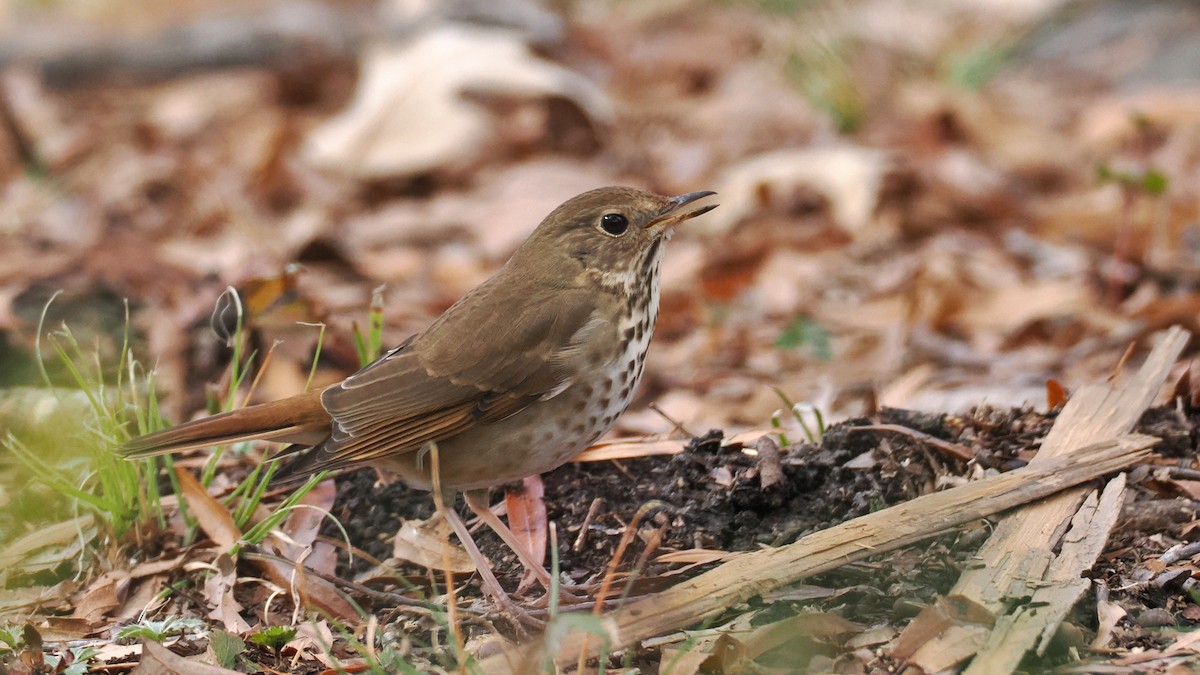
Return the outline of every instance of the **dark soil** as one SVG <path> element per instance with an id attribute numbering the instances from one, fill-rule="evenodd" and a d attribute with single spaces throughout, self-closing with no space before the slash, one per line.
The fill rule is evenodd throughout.
<path id="1" fill-rule="evenodd" d="M 558 524 L 560 569 L 579 584 L 601 578 L 629 522 L 645 503 L 661 503 L 641 525 L 642 530 L 664 529 L 659 551 L 699 548 L 739 551 L 786 544 L 813 532 L 932 491 L 975 470 L 1005 471 L 1025 465 L 1054 421 L 1055 413 L 981 408 L 963 417 L 885 409 L 876 418 L 851 420 L 828 429 L 819 445 L 798 443 L 782 449 L 783 482 L 765 490 L 761 484 L 761 460 L 737 445 L 723 445 L 719 430 L 693 439 L 679 456 L 569 464 L 543 476 L 549 520 Z M 1177 498 L 1157 465 L 1131 471 L 1131 495 L 1107 553 L 1089 576 L 1107 582 L 1113 597 L 1129 614 L 1115 631 L 1118 646 L 1161 645 L 1170 640 L 1148 624 L 1165 621 L 1174 626 L 1196 625 L 1200 609 L 1192 600 L 1190 574 L 1176 572 L 1164 581 L 1161 567 L 1147 564 L 1184 537 L 1200 538 L 1195 529 L 1183 525 L 1196 519 L 1195 501 Z M 824 589 L 819 600 L 785 591 L 754 603 L 771 606 L 760 620 L 813 605 L 863 623 L 892 622 L 911 617 L 949 588 L 991 530 L 984 522 L 919 545 L 864 561 L 805 581 Z M 375 472 L 362 471 L 339 478 L 338 513 L 354 544 L 383 560 L 391 551 L 390 539 L 402 518 L 426 518 L 434 511 L 429 495 L 395 484 L 378 487 Z M 1196 413 L 1166 406 L 1147 411 L 1138 430 L 1162 438 L 1157 463 L 1190 466 L 1197 449 Z M 516 589 L 522 571 L 513 554 L 485 527 L 476 536 L 506 588 Z M 1071 616 L 1072 625 L 1094 632 L 1096 626 L 1095 600 L 1089 597 Z M 973 467 L 923 440 L 920 434 L 957 444 L 974 453 Z M 636 537 L 620 568 L 626 571 L 645 547 L 646 537 Z M 643 574 L 648 589 L 669 567 L 652 562 Z M 601 502 L 579 547 L 580 530 L 594 499 Z M 882 424 L 905 427 L 921 434 L 859 428 Z M 360 562 L 358 569 L 340 571 L 349 576 L 368 567 Z"/>
<path id="2" fill-rule="evenodd" d="M 641 506 L 656 501 L 662 504 L 643 527 L 667 525 L 660 547 L 663 551 L 696 548 L 741 551 L 789 543 L 805 535 L 933 490 L 939 475 L 962 475 L 966 464 L 941 454 L 922 440 L 895 432 L 856 429 L 864 425 L 887 424 L 903 426 L 933 437 L 979 449 L 980 462 L 1003 470 L 1023 464 L 1016 453 L 1034 447 L 1053 419 L 1030 411 L 979 410 L 968 418 L 886 409 L 876 418 L 851 420 L 828 429 L 819 445 L 800 443 L 782 449 L 784 481 L 768 489 L 761 488 L 759 459 L 743 452 L 741 445 L 722 445 L 722 432 L 714 431 L 692 440 L 681 454 L 669 458 L 651 457 L 608 462 L 568 464 L 543 476 L 548 518 L 558 524 L 560 568 L 579 582 L 603 574 L 628 523 Z M 352 542 L 380 560 L 390 555 L 390 540 L 402 518 L 427 518 L 433 510 L 431 497 L 400 484 L 380 485 L 374 471 L 364 470 L 339 478 L 337 514 L 347 529 Z M 514 587 L 522 571 L 513 554 L 489 531 L 480 531 L 476 537 L 484 553 L 496 564 L 498 578 Z M 593 501 L 602 500 L 580 548 L 573 546 Z M 625 558 L 634 560 L 642 545 L 640 539 Z"/>

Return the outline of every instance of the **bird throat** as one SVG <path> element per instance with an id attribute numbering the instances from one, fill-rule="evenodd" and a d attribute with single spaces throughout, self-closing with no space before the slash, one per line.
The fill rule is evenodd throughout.
<path id="1" fill-rule="evenodd" d="M 669 236 L 669 231 L 652 242 L 621 276 L 621 283 L 615 290 L 623 309 L 617 326 L 621 336 L 621 360 L 627 360 L 633 370 L 631 383 L 634 387 L 641 376 L 646 352 L 656 324 L 660 298 L 661 264 Z"/>

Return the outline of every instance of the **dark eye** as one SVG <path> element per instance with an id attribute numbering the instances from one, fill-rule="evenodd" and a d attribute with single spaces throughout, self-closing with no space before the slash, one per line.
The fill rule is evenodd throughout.
<path id="1" fill-rule="evenodd" d="M 607 233 L 614 236 L 619 236 L 623 234 L 627 231 L 629 224 L 626 217 L 618 213 L 609 213 L 602 216 L 600 223 L 601 228 Z"/>

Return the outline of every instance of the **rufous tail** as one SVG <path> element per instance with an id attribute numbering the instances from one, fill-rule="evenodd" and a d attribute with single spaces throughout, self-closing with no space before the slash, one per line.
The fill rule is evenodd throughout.
<path id="1" fill-rule="evenodd" d="M 134 439 L 123 445 L 119 452 L 128 458 L 147 457 L 218 445 L 255 440 L 268 440 L 309 445 L 320 442 L 330 431 L 331 417 L 321 403 L 319 390 L 277 401 L 248 407 L 196 420 Z"/>

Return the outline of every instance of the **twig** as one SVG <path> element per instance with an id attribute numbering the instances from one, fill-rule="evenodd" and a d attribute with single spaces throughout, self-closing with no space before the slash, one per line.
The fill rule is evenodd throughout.
<path id="1" fill-rule="evenodd" d="M 579 533 L 576 540 L 572 546 L 572 551 L 577 553 L 581 551 L 587 537 L 588 532 L 597 512 L 603 501 L 601 497 L 595 497 L 592 501 L 586 514 Z"/>
<path id="2" fill-rule="evenodd" d="M 663 418 L 674 427 L 674 429 L 684 434 L 689 438 L 693 438 L 697 436 L 680 422 L 669 415 L 664 411 L 655 403 L 650 403 L 648 407 Z"/>
<path id="3" fill-rule="evenodd" d="M 960 444 L 949 442 L 910 428 L 895 424 L 876 424 L 874 425 L 865 425 L 848 428 L 848 431 L 870 430 L 881 431 L 889 431 L 905 435 L 930 445 L 955 458 L 962 461 L 971 461 L 974 457 L 974 453 L 968 448 Z"/>
<path id="4" fill-rule="evenodd" d="M 768 489 L 783 482 L 785 478 L 783 471 L 779 445 L 771 435 L 764 435 L 755 442 L 754 447 L 758 455 L 759 480 L 761 489 Z"/>

